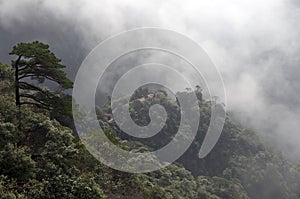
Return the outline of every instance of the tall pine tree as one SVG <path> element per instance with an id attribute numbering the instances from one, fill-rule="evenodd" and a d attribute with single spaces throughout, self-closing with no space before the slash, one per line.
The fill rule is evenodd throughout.
<path id="1" fill-rule="evenodd" d="M 15 72 L 15 93 L 16 105 L 20 107 L 21 105 L 26 104 L 35 105 L 39 107 L 51 110 L 62 104 L 61 97 L 65 95 L 60 92 L 56 91 L 51 91 L 48 89 L 43 88 L 33 83 L 35 82 L 31 80 L 35 80 L 39 83 L 43 83 L 47 80 L 57 83 L 60 88 L 59 90 L 67 89 L 72 88 L 73 84 L 72 81 L 67 78 L 65 73 L 62 69 L 66 67 L 61 64 L 61 60 L 55 56 L 56 55 L 49 50 L 49 45 L 37 41 L 30 43 L 20 43 L 14 46 L 12 51 L 9 55 L 15 55 L 17 58 L 11 62 Z"/>

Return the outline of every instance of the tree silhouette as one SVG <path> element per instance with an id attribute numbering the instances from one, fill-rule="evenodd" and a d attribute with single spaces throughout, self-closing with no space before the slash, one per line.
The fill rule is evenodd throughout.
<path id="1" fill-rule="evenodd" d="M 61 60 L 55 56 L 56 55 L 49 50 L 49 45 L 37 41 L 30 43 L 20 43 L 14 46 L 12 51 L 9 55 L 16 55 L 17 59 L 12 61 L 12 66 L 14 67 L 15 75 L 15 97 L 16 105 L 20 107 L 21 105 L 25 104 L 29 104 L 48 109 L 50 109 L 59 104 L 61 93 L 56 91 L 56 92 L 45 89 L 30 82 L 34 81 L 26 81 L 26 79 L 36 80 L 39 83 L 43 83 L 47 80 L 57 83 L 61 89 L 67 89 L 72 88 L 73 82 L 66 77 L 65 72 L 61 70 L 66 67 L 61 64 Z"/>

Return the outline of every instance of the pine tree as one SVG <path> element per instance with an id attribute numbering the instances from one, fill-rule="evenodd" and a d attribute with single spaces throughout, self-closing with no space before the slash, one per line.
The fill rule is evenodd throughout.
<path id="1" fill-rule="evenodd" d="M 48 109 L 53 109 L 53 106 L 56 106 L 60 100 L 60 93 L 51 91 L 47 89 L 44 89 L 28 81 L 25 80 L 28 79 L 35 80 L 39 83 L 43 83 L 47 80 L 57 83 L 60 87 L 60 90 L 72 88 L 73 84 L 72 81 L 67 78 L 65 73 L 62 69 L 66 67 L 61 64 L 61 60 L 55 56 L 56 55 L 49 50 L 49 45 L 37 41 L 30 43 L 20 43 L 14 46 L 12 51 L 9 55 L 16 55 L 17 59 L 12 61 L 12 65 L 14 69 L 15 75 L 15 95 L 16 105 L 20 107 L 21 105 L 25 104 L 29 104 Z"/>

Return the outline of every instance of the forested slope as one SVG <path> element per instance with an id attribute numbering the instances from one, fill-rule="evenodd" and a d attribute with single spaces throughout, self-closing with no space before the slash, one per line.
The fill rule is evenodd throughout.
<path id="1" fill-rule="evenodd" d="M 199 130 L 195 140 L 187 152 L 175 163 L 161 170 L 145 174 L 133 174 L 120 172 L 107 167 L 96 160 L 88 153 L 75 132 L 71 128 L 71 123 L 61 121 L 61 118 L 47 110 L 32 106 L 23 106 L 19 109 L 15 104 L 14 95 L 13 72 L 10 66 L 0 64 L 0 167 L 0 198 L 133 198 L 184 198 L 219 199 L 300 199 L 300 166 L 286 160 L 279 154 L 263 144 L 254 132 L 246 129 L 227 118 L 223 132 L 219 141 L 211 153 L 204 159 L 198 159 L 198 153 L 209 123 L 211 102 L 199 100 L 202 115 Z M 154 149 L 168 142 L 172 137 L 174 132 L 178 127 L 179 111 L 178 104 L 168 98 L 165 92 L 160 91 L 152 92 L 146 89 L 141 89 L 132 97 L 131 106 L 132 117 L 138 124 L 145 124 L 149 122 L 148 110 L 151 105 L 157 103 L 163 104 L 170 115 L 166 125 L 158 137 L 153 140 L 147 140 L 143 143 L 127 136 L 122 133 L 111 119 L 111 111 L 108 106 L 98 107 L 98 114 L 101 124 L 110 132 L 113 139 L 120 140 L 127 140 L 126 143 L 135 143 L 134 147 L 146 145 Z"/>

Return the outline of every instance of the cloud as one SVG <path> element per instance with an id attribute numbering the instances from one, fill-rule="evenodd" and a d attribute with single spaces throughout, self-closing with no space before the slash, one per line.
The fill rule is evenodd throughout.
<path id="1" fill-rule="evenodd" d="M 257 0 L 193 1 L 189 0 L 183 1 L 178 0 L 162 1 L 154 0 L 150 1 L 142 0 L 77 0 L 0 0 L 0 7 L 1 59 L 8 63 L 10 58 L 6 56 L 12 45 L 20 41 L 42 40 L 50 44 L 52 49 L 63 59 L 66 64 L 71 66 L 67 71 L 70 77 L 74 78 L 76 70 L 88 52 L 92 49 L 101 41 L 109 36 L 129 29 L 146 26 L 155 26 L 175 30 L 187 35 L 199 43 L 207 52 L 219 69 L 224 79 L 228 98 L 228 108 L 243 115 L 242 121 L 247 121 L 247 124 L 259 131 L 261 135 L 272 141 L 289 155 L 300 159 L 300 100 L 300 78 L 300 60 L 299 56 L 300 50 L 299 40 L 300 36 L 300 26 L 298 25 L 300 17 L 300 6 L 297 0 L 269 0 L 263 1 Z"/>

